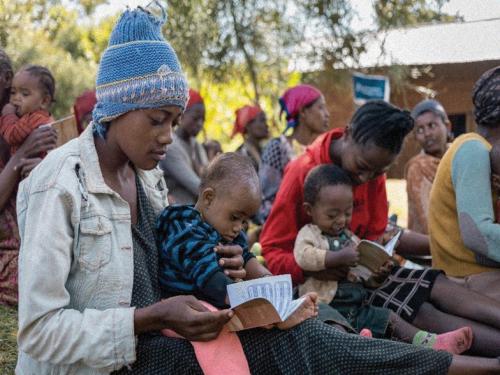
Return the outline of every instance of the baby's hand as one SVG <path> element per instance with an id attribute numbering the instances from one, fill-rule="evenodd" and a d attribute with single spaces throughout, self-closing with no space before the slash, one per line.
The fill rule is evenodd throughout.
<path id="1" fill-rule="evenodd" d="M 373 273 L 372 277 L 376 282 L 381 283 L 389 276 L 394 266 L 394 263 L 390 260 L 380 267 L 378 271 Z"/>
<path id="2" fill-rule="evenodd" d="M 9 103 L 8 103 L 3 107 L 2 112 L 2 116 L 5 116 L 11 114 L 16 114 L 16 107 L 13 105 Z"/>
<path id="3" fill-rule="evenodd" d="M 349 242 L 347 246 L 338 251 L 339 261 L 340 264 L 350 266 L 356 266 L 358 261 L 359 261 L 359 253 L 357 249 L 357 245 L 353 242 Z"/>

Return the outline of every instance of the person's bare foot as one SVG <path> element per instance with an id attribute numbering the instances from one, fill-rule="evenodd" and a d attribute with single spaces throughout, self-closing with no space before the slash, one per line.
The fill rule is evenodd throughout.
<path id="1" fill-rule="evenodd" d="M 276 327 L 280 329 L 285 330 L 289 329 L 297 325 L 310 318 L 318 316 L 317 294 L 313 292 L 304 295 L 305 299 L 299 308 L 286 320 L 282 322 L 276 324 Z"/>

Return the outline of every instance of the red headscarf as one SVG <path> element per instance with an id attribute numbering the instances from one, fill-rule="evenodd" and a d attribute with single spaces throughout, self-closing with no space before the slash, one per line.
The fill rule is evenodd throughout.
<path id="1" fill-rule="evenodd" d="M 310 85 L 302 84 L 291 88 L 287 89 L 279 101 L 281 108 L 281 113 L 285 112 L 286 114 L 287 125 L 286 129 L 296 127 L 298 124 L 298 116 L 302 108 L 318 99 L 323 94 L 318 89 Z"/>
<path id="2" fill-rule="evenodd" d="M 82 93 L 75 101 L 73 108 L 76 121 L 77 127 L 78 132 L 80 133 L 84 130 L 83 127 L 82 120 L 85 115 L 92 112 L 94 107 L 96 103 L 96 94 L 95 90 L 87 90 Z"/>
<path id="3" fill-rule="evenodd" d="M 239 133 L 243 134 L 246 130 L 246 126 L 253 120 L 261 113 L 263 112 L 260 106 L 256 105 L 250 106 L 252 105 L 247 105 L 240 108 L 236 111 L 236 119 L 234 125 L 233 132 L 231 136 L 232 137 Z"/>
<path id="4" fill-rule="evenodd" d="M 204 103 L 203 99 L 199 92 L 196 91 L 192 89 L 189 89 L 189 98 L 188 102 L 186 106 L 186 110 L 193 106 L 193 105 L 201 103 L 201 104 L 205 104 Z"/>

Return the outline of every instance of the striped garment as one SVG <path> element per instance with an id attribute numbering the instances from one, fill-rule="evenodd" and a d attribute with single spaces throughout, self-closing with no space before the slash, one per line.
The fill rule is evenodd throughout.
<path id="1" fill-rule="evenodd" d="M 11 147 L 10 151 L 13 155 L 24 142 L 31 132 L 40 126 L 46 124 L 53 122 L 54 120 L 48 112 L 44 110 L 39 110 L 26 114 L 19 118 L 16 114 L 9 114 L 2 117 L 0 127 L 0 134 Z"/>
<path id="2" fill-rule="evenodd" d="M 157 222 L 157 239 L 160 252 L 160 281 L 164 294 L 169 296 L 183 294 L 192 294 L 219 307 L 225 305 L 226 289 L 227 284 L 232 283 L 231 279 L 224 275 L 223 270 L 218 264 L 219 257 L 212 249 L 224 241 L 220 234 L 209 224 L 203 221 L 199 212 L 189 205 L 180 206 L 170 206 L 164 209 Z M 248 251 L 246 235 L 242 232 L 232 243 L 243 247 L 243 257 L 245 263 L 254 256 Z"/>

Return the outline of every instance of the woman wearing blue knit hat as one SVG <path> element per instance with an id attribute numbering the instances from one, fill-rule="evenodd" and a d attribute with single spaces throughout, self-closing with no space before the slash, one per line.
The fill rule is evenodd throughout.
<path id="1" fill-rule="evenodd" d="M 93 123 L 76 139 L 49 154 L 21 185 L 18 197 L 18 211 L 21 240 L 19 267 L 19 353 L 16 374 L 103 374 L 113 372 L 143 374 L 202 374 L 189 341 L 165 337 L 157 332 L 168 327 L 192 341 L 207 341 L 215 338 L 233 313 L 228 310 L 209 312 L 194 296 L 178 296 L 162 300 L 158 280 L 158 252 L 153 231 L 156 215 L 166 204 L 167 189 L 157 165 L 164 157 L 167 146 L 171 141 L 171 129 L 178 122 L 187 101 L 187 84 L 174 51 L 161 35 L 161 22 L 142 8 L 124 13 L 113 30 L 108 47 L 103 55 L 97 78 L 97 104 L 93 113 Z M 288 331 L 250 330 L 239 334 L 252 373 L 261 374 L 319 373 L 346 374 L 396 374 L 400 373 L 437 374 L 464 368 L 472 375 L 475 369 L 500 369 L 497 359 L 453 357 L 449 354 L 387 341 L 372 340 L 344 333 L 316 320 L 311 319 Z M 226 246 L 217 249 L 226 256 L 223 264 L 231 278 L 242 278 L 240 247 Z"/>

